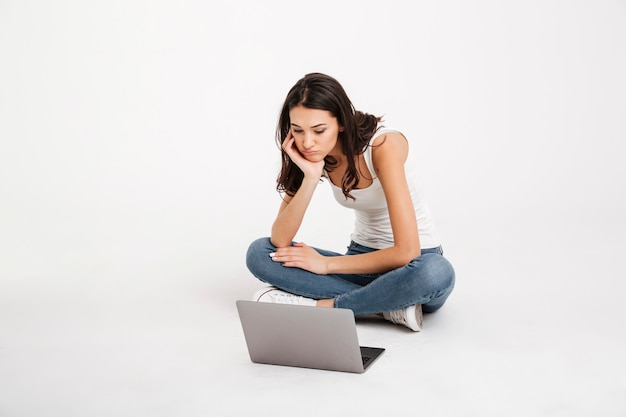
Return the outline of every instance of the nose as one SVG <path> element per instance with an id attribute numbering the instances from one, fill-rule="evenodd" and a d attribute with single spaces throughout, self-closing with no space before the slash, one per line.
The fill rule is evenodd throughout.
<path id="1" fill-rule="evenodd" d="M 314 145 L 314 141 L 313 136 L 311 133 L 307 133 L 304 135 L 304 139 L 302 145 L 305 149 L 311 149 Z"/>

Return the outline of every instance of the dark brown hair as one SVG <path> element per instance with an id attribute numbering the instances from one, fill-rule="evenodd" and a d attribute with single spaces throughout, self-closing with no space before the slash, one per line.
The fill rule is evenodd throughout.
<path id="1" fill-rule="evenodd" d="M 339 125 L 345 129 L 338 134 L 343 153 L 347 156 L 348 167 L 342 179 L 341 188 L 346 198 L 353 198 L 349 192 L 359 185 L 359 176 L 355 162 L 356 156 L 364 152 L 376 130 L 382 118 L 356 110 L 351 102 L 344 89 L 338 81 L 327 75 L 319 73 L 309 73 L 302 78 L 289 90 L 281 111 L 276 132 L 276 141 L 280 148 L 292 126 L 289 113 L 292 108 L 300 105 L 312 109 L 327 110 L 337 119 Z M 303 174 L 300 169 L 281 148 L 282 154 L 282 167 L 277 180 L 277 190 L 292 197 L 302 184 Z M 325 161 L 325 169 L 330 172 L 337 162 L 332 156 L 326 156 Z"/>

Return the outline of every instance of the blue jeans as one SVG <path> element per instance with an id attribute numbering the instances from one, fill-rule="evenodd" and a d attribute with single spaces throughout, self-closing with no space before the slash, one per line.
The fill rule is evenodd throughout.
<path id="1" fill-rule="evenodd" d="M 334 307 L 351 309 L 356 316 L 397 310 L 420 303 L 425 313 L 434 312 L 443 305 L 453 289 L 455 281 L 455 272 L 449 261 L 443 257 L 442 247 L 423 249 L 420 256 L 412 260 L 406 265 L 382 274 L 336 274 L 320 275 L 299 268 L 285 267 L 280 263 L 272 260 L 268 254 L 276 250 L 268 238 L 261 238 L 251 243 L 247 252 L 246 260 L 247 266 L 251 273 L 260 280 L 288 292 L 314 299 L 334 299 Z M 377 250 L 351 242 L 345 255 L 352 255 L 371 252 Z M 339 253 L 314 248 L 323 256 L 340 256 Z"/>

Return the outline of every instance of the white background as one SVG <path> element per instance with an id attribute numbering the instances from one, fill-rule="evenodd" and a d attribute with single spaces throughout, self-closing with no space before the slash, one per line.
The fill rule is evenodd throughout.
<path id="1" fill-rule="evenodd" d="M 287 1 L 0 1 L 0 416 L 243 415 L 245 410 L 283 415 L 358 411 L 361 415 L 410 410 L 431 415 L 622 415 L 626 410 L 624 277 L 626 174 L 623 143 L 626 138 L 626 7 L 625 1 Z M 247 298 L 260 284 L 245 270 L 244 255 L 249 241 L 267 234 L 280 201 L 274 189 L 279 160 L 273 136 L 278 112 L 288 90 L 304 73 L 326 72 L 342 82 L 357 109 L 384 116 L 387 126 L 404 131 L 420 164 L 427 196 L 448 256 L 457 270 L 457 287 L 447 306 L 427 321 L 424 333 L 414 335 L 379 323 L 361 323 L 360 334 L 389 352 L 363 377 L 250 365 L 234 307 L 234 299 Z M 298 239 L 342 252 L 352 226 L 352 214 L 333 203 L 327 183 L 321 185 Z"/>

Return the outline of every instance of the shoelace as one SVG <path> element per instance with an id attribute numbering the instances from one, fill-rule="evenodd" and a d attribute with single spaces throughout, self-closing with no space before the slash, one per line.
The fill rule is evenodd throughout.
<path id="1" fill-rule="evenodd" d="M 397 310 L 389 312 L 389 316 L 390 320 L 394 323 L 400 324 L 407 325 L 407 322 L 404 310 Z"/>
<path id="2" fill-rule="evenodd" d="M 275 300 L 276 303 L 285 304 L 299 304 L 301 299 L 303 298 L 303 297 L 295 295 L 282 293 L 278 293 L 276 294 L 272 294 L 272 296 Z"/>

